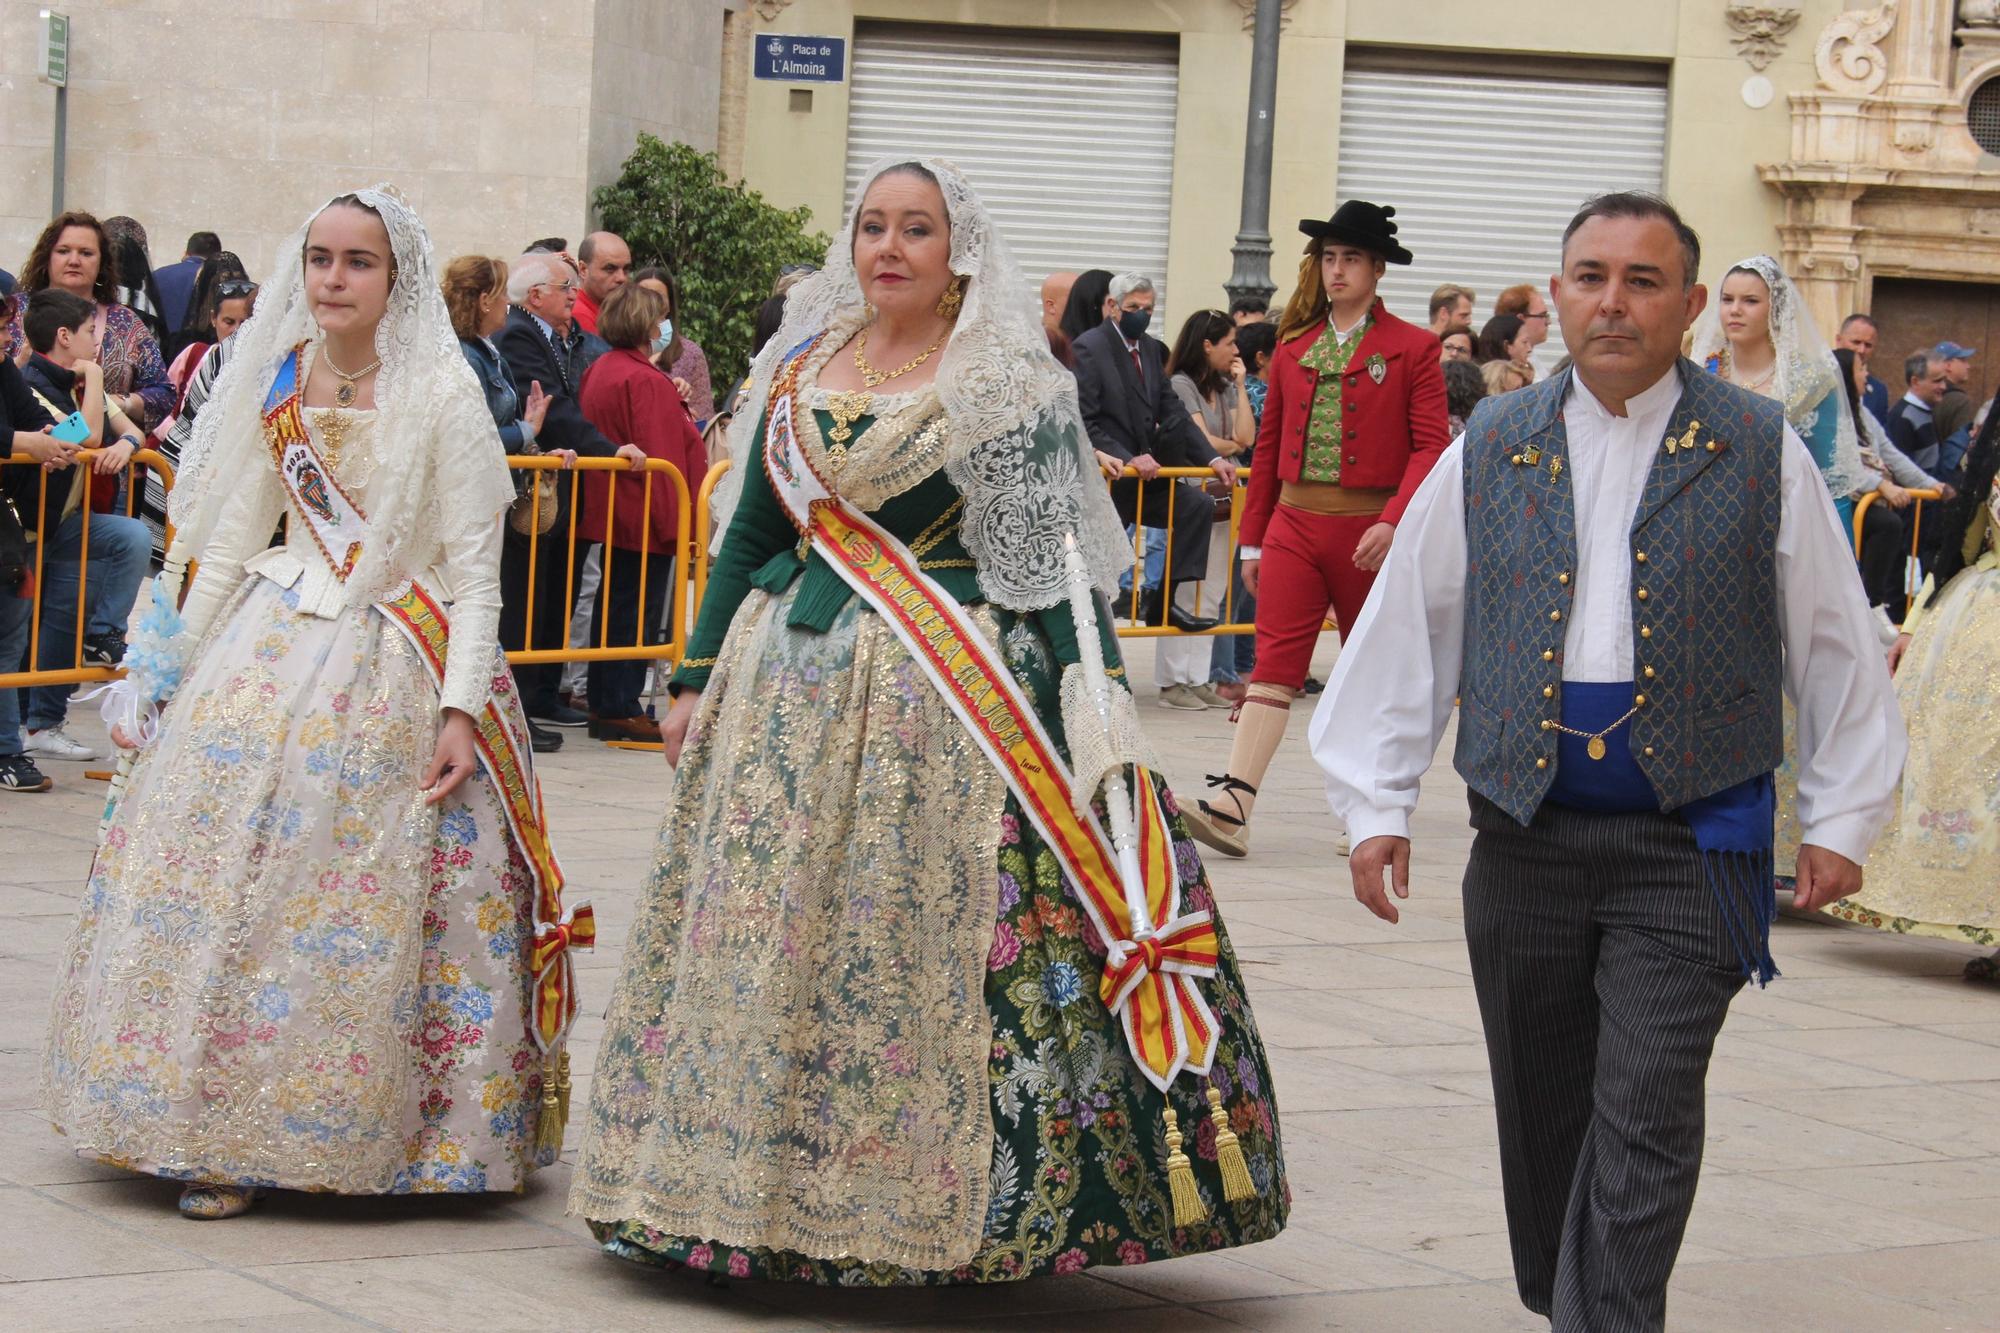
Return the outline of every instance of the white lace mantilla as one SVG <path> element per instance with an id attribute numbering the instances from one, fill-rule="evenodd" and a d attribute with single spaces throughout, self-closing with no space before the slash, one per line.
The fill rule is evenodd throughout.
<path id="1" fill-rule="evenodd" d="M 853 197 L 846 226 L 829 248 L 824 268 L 787 294 L 784 324 L 753 365 L 750 397 L 730 428 L 731 471 L 717 488 L 717 533 L 725 532 L 769 402 L 772 379 L 786 356 L 824 332 L 837 349 L 868 317 L 851 250 L 856 212 L 877 176 L 911 164 L 932 175 L 943 194 L 951 228 L 951 270 L 968 280 L 960 315 L 940 358 L 934 389 L 945 417 L 944 467 L 966 503 L 960 535 L 975 564 L 982 592 L 994 604 L 1020 611 L 1046 609 L 1067 598 L 1063 538 L 1074 533 L 1096 585 L 1110 597 L 1131 553 L 1081 422 L 1074 378 L 1050 353 L 1038 308 L 1026 297 L 1027 283 L 979 197 L 956 166 L 934 159 L 891 158 L 872 166 Z"/>

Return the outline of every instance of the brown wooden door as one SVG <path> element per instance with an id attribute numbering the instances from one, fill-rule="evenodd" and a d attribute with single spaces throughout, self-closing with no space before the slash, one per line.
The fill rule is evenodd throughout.
<path id="1" fill-rule="evenodd" d="M 1976 349 L 1968 389 L 1978 403 L 1985 403 L 2000 382 L 1995 370 L 2000 357 L 2000 285 L 1882 277 L 1874 282 L 1872 312 L 1879 325 L 1879 340 L 1870 368 L 1888 387 L 1891 404 L 1904 394 L 1903 361 L 1910 354 L 1948 340 Z"/>

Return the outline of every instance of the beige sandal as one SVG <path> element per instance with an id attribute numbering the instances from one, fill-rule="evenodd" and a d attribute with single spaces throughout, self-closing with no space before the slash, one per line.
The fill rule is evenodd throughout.
<path id="1" fill-rule="evenodd" d="M 218 1184 L 192 1184 L 185 1187 L 180 1196 L 178 1206 L 181 1215 L 192 1220 L 219 1220 L 236 1217 L 250 1210 L 261 1197 L 262 1190 Z"/>
<path id="2" fill-rule="evenodd" d="M 1199 841 L 1231 857 L 1240 858 L 1248 855 L 1248 828 L 1241 801 L 1234 796 L 1239 790 L 1254 798 L 1258 789 L 1227 774 L 1207 776 L 1208 786 L 1222 788 L 1236 805 L 1236 814 L 1223 812 L 1205 800 L 1199 801 L 1195 809 L 1182 808 L 1182 817 L 1190 835 Z"/>

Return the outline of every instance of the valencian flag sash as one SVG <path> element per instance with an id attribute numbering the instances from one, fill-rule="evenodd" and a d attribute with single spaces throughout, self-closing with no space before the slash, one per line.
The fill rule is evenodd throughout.
<path id="1" fill-rule="evenodd" d="M 1058 858 L 1109 953 L 1100 981 L 1100 998 L 1119 1018 L 1140 1070 L 1162 1091 L 1180 1072 L 1207 1073 L 1216 1050 L 1219 1026 L 1197 983 L 1215 974 L 1219 944 L 1210 913 L 1183 911 L 1177 867 L 1159 794 L 1144 767 L 1136 768 L 1135 808 L 1146 912 L 1152 933 L 1138 940 L 1112 846 L 1085 799 L 1076 800 L 1075 780 L 1015 677 L 960 604 L 919 569 L 918 560 L 899 540 L 833 493 L 801 449 L 795 429 L 799 375 L 821 334 L 790 352 L 775 379 L 767 419 L 764 465 L 776 495 L 805 540 L 888 623 L 1002 776 L 1025 814 Z"/>
<path id="2" fill-rule="evenodd" d="M 531 1026 L 539 1049 L 553 1056 L 579 1010 L 571 948 L 589 948 L 595 941 L 594 913 L 587 902 L 566 910 L 562 902 L 563 875 L 548 838 L 541 790 L 530 763 L 517 707 L 504 711 L 491 693 L 473 718 L 477 755 L 499 795 L 510 828 L 535 880 L 534 937 L 529 955 L 533 982 Z M 305 427 L 302 398 L 303 343 L 282 362 L 264 405 L 263 426 L 296 520 L 305 527 L 343 584 L 361 555 L 366 516 L 339 484 Z M 436 686 L 442 689 L 450 626 L 444 608 L 414 580 L 402 596 L 376 606 L 405 635 Z M 464 645 L 466 650 L 478 652 L 484 645 Z"/>

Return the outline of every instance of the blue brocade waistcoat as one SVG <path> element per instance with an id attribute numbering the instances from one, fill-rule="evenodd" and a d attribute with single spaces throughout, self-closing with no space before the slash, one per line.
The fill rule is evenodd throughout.
<path id="1" fill-rule="evenodd" d="M 1775 562 L 1781 510 L 1780 464 L 1785 423 L 1780 404 L 1732 386 L 1684 358 L 1678 363 L 1683 392 L 1651 467 L 1630 533 L 1635 715 L 1629 725 L 1630 751 L 1665 812 L 1771 772 L 1782 760 L 1782 646 Z M 1559 735 L 1544 724 L 1563 718 L 1563 656 L 1575 585 L 1577 538 L 1563 407 L 1571 385 L 1568 371 L 1543 383 L 1480 402 L 1466 426 L 1464 456 L 1467 568 L 1464 647 L 1455 766 L 1467 783 L 1524 825 L 1530 822 L 1556 779 Z"/>

